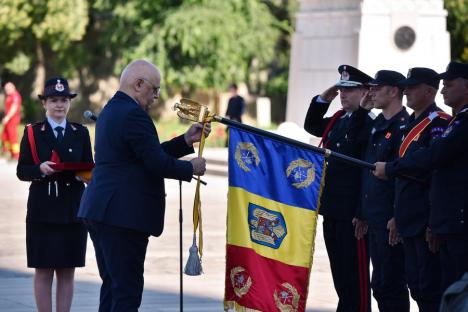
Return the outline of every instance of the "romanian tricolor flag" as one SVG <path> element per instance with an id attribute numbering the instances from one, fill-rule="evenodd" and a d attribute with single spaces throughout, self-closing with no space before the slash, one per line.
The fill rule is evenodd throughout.
<path id="1" fill-rule="evenodd" d="M 319 201 L 325 173 L 325 163 L 323 155 L 262 135 L 230 127 L 229 158 L 229 185 L 228 200 L 226 273 L 224 306 L 225 310 L 234 309 L 238 311 L 305 311 L 310 273 L 314 248 L 314 242 Z"/>

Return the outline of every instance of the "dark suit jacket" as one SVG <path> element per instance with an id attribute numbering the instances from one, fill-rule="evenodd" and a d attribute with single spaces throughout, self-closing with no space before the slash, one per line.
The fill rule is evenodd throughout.
<path id="1" fill-rule="evenodd" d="M 331 158 L 327 160 L 328 165 L 325 180 L 325 186 L 321 198 L 320 214 L 324 216 L 340 220 L 350 220 L 356 215 L 359 202 L 361 187 L 361 176 L 362 168 L 335 160 Z M 327 148 L 333 151 L 347 155 L 355 158 L 362 159 L 368 137 L 368 133 L 372 120 L 368 115 L 369 111 L 360 108 L 351 115 L 350 120 L 340 119 L 335 123 L 324 142 L 328 142 Z M 315 136 L 322 137 L 330 118 L 324 117 L 329 107 L 330 103 L 318 103 L 317 96 L 313 98 L 307 113 L 304 124 L 304 129 Z"/>
<path id="2" fill-rule="evenodd" d="M 75 178 L 75 173 L 71 171 L 63 171 L 47 177 L 43 177 L 38 165 L 35 164 L 31 153 L 30 145 L 26 129 L 25 129 L 20 148 L 20 155 L 17 167 L 17 177 L 23 181 L 31 181 L 27 206 L 27 222 L 39 222 L 64 223 L 77 222 L 76 216 L 84 188 L 84 184 Z M 56 150 L 62 162 L 92 162 L 92 151 L 88 129 L 80 124 L 67 122 L 64 138 L 60 144 L 57 140 L 49 123 L 45 121 L 32 125 L 36 144 L 36 149 L 41 163 L 51 159 L 52 149 Z"/>
<path id="3" fill-rule="evenodd" d="M 468 115 L 468 104 L 454 117 L 441 137 L 435 139 L 429 147 L 422 147 L 412 153 L 408 154 L 392 163 L 388 163 L 386 167 L 392 174 L 404 173 L 411 174 L 416 170 L 433 170 L 430 194 L 430 207 L 429 226 L 434 233 L 442 235 L 459 235 L 468 233 Z"/>
<path id="4" fill-rule="evenodd" d="M 96 165 L 93 171 L 93 178 L 83 195 L 78 217 L 111 225 L 135 230 L 157 236 L 163 232 L 165 205 L 165 195 L 164 178 L 178 179 L 190 182 L 194 170 L 190 162 L 175 159 L 194 152 L 193 147 L 188 147 L 182 135 L 170 141 L 160 144 L 155 126 L 148 114 L 130 97 L 119 90 L 105 107 L 99 117 L 96 125 L 95 148 L 95 159 Z"/>

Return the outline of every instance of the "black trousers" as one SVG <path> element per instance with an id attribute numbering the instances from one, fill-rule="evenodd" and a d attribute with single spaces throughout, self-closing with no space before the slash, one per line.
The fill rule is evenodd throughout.
<path id="1" fill-rule="evenodd" d="M 112 226 L 97 222 L 85 221 L 94 245 L 97 263 L 102 283 L 100 294 L 100 299 L 99 312 L 137 312 L 141 303 L 144 281 L 143 277 L 145 256 L 148 243 L 148 234 L 128 229 Z"/>
<path id="2" fill-rule="evenodd" d="M 441 269 L 439 257 L 438 253 L 433 253 L 429 250 L 427 242 L 425 240 L 425 235 L 423 232 L 421 235 L 403 238 L 403 245 L 405 257 L 405 267 L 406 277 L 411 296 L 417 303 L 420 312 L 438 312 L 442 294 L 441 283 Z"/>
<path id="3" fill-rule="evenodd" d="M 442 273 L 442 288 L 444 292 L 451 284 L 461 279 L 464 273 L 468 272 L 468 234 L 461 234 L 459 235 L 451 235 L 443 236 L 440 248 L 440 257 Z"/>
<path id="4" fill-rule="evenodd" d="M 324 217 L 323 228 L 325 242 L 330 264 L 334 284 L 339 300 L 337 308 L 337 312 L 363 312 L 370 311 L 369 262 L 369 256 L 366 250 L 366 244 L 365 240 L 357 241 L 354 235 L 354 229 L 351 220 L 347 221 Z"/>
<path id="5" fill-rule="evenodd" d="M 388 242 L 389 232 L 386 228 L 386 223 L 382 223 L 376 225 L 370 224 L 368 231 L 370 252 L 373 269 L 371 283 L 374 298 L 376 299 L 380 312 L 409 312 L 410 305 L 409 300 L 409 294 L 405 277 L 404 256 L 404 251 L 401 243 L 391 247 Z"/>

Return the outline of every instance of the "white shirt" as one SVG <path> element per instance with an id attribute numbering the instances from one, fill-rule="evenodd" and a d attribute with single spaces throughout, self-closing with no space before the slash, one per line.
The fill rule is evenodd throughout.
<path id="1" fill-rule="evenodd" d="M 56 122 L 51 118 L 48 116 L 47 115 L 47 120 L 51 127 L 52 127 L 53 131 L 54 134 L 57 139 L 58 133 L 55 129 L 55 128 L 59 126 L 63 128 L 64 130 L 62 132 L 63 136 L 65 135 L 66 123 L 66 119 L 63 120 L 60 124 Z"/>

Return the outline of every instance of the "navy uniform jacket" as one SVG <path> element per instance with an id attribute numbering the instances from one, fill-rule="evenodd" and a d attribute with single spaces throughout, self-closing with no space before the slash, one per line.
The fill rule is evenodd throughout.
<path id="1" fill-rule="evenodd" d="M 395 162 L 387 164 L 386 169 L 391 174 L 404 172 L 411 174 L 416 169 L 421 170 L 433 170 L 431 183 L 430 198 L 431 209 L 429 219 L 429 226 L 435 234 L 464 234 L 468 233 L 467 219 L 468 208 L 468 105 L 466 105 L 452 120 L 442 136 L 434 140 L 431 146 L 427 148 L 421 148 L 413 153 L 407 154 Z"/>
<path id="2" fill-rule="evenodd" d="M 39 168 L 34 162 L 26 129 L 25 129 L 20 148 L 20 155 L 17 167 L 17 177 L 23 181 L 31 181 L 27 206 L 26 222 L 68 223 L 77 222 L 76 216 L 85 184 L 76 179 L 73 171 L 65 171 L 44 177 Z M 49 123 L 45 121 L 32 125 L 33 129 L 37 152 L 41 163 L 50 160 L 53 149 L 57 152 L 62 162 L 92 162 L 92 151 L 88 129 L 80 124 L 67 122 L 63 142 L 58 142 Z"/>
<path id="3" fill-rule="evenodd" d="M 350 220 L 355 217 L 356 211 L 359 201 L 361 186 L 361 168 L 329 158 L 328 162 L 327 173 L 325 179 L 325 186 L 321 198 L 320 214 L 324 216 L 340 220 Z M 364 151 L 370 124 L 372 120 L 368 115 L 368 111 L 361 107 L 348 118 L 341 118 L 337 120 L 324 142 L 328 141 L 327 148 L 333 151 L 347 155 L 352 157 L 361 159 Z M 320 137 L 322 136 L 330 118 L 323 118 L 329 107 L 330 103 L 319 103 L 316 96 L 312 100 L 305 119 L 304 129 L 313 135 Z"/>
<path id="4" fill-rule="evenodd" d="M 95 157 L 96 166 L 93 172 L 93 178 L 84 193 L 78 215 L 79 217 L 111 225 L 135 230 L 157 236 L 163 232 L 165 205 L 165 193 L 164 178 L 169 178 L 190 181 L 193 173 L 193 168 L 190 162 L 175 159 L 194 152 L 192 147 L 187 146 L 183 136 L 177 137 L 170 141 L 160 144 L 156 129 L 151 118 L 133 99 L 119 90 L 105 107 L 99 117 L 96 124 Z"/>
<path id="5" fill-rule="evenodd" d="M 401 111 L 388 120 L 381 114 L 376 118 L 370 132 L 369 138 L 364 158 L 365 161 L 372 163 L 380 161 L 386 162 L 395 160 L 398 156 L 398 149 L 400 144 L 402 133 L 402 129 L 407 122 L 409 115 L 404 107 Z M 381 180 L 375 177 L 370 169 L 363 169 L 362 187 L 360 211 L 357 215 L 360 218 L 376 224 L 384 224 L 394 216 L 394 179 L 385 180 Z"/>
<path id="6" fill-rule="evenodd" d="M 400 235 L 404 237 L 410 237 L 419 235 L 425 231 L 428 225 L 430 207 L 429 200 L 429 194 L 431 171 L 416 169 L 410 174 L 423 182 L 419 183 L 406 179 L 396 178 L 395 195 L 395 222 Z M 419 137 L 411 142 L 406 150 L 405 154 L 410 154 L 421 148 L 429 147 L 434 139 L 441 136 L 448 124 L 449 120 L 437 117 L 420 133 Z M 403 131 L 404 138 L 417 125 L 433 112 L 441 110 L 435 103 L 430 106 L 417 118 L 412 113 Z"/>

